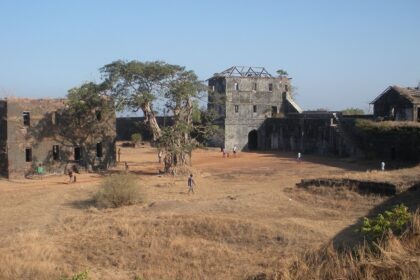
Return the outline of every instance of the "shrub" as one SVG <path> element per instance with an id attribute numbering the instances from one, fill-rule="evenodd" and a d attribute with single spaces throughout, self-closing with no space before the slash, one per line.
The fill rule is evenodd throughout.
<path id="1" fill-rule="evenodd" d="M 87 271 L 84 271 L 78 274 L 73 275 L 71 278 L 61 278 L 61 280 L 89 280 L 88 273 Z"/>
<path id="2" fill-rule="evenodd" d="M 382 237 L 386 233 L 390 230 L 397 235 L 401 234 L 406 228 L 411 216 L 406 206 L 402 204 L 394 206 L 391 211 L 386 211 L 382 214 L 379 214 L 375 219 L 364 218 L 362 226 L 360 230 L 368 239 L 372 240 L 376 240 Z"/>
<path id="3" fill-rule="evenodd" d="M 134 145 L 138 145 L 138 142 L 139 144 L 142 140 L 142 137 L 140 133 L 135 133 L 131 135 L 131 141 L 132 141 Z"/>
<path id="4" fill-rule="evenodd" d="M 137 184 L 136 179 L 133 175 L 127 174 L 120 174 L 118 175 L 114 175 L 104 180 L 100 187 L 100 189 L 95 196 L 95 201 L 97 206 L 101 208 L 114 208 L 119 207 L 125 205 L 131 205 L 142 201 L 143 197 Z"/>

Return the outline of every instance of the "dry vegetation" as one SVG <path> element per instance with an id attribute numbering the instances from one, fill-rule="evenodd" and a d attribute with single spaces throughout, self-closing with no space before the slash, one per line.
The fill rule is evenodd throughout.
<path id="1" fill-rule="evenodd" d="M 304 254 L 300 255 L 288 262 L 282 262 L 279 271 L 271 275 L 264 275 L 266 279 L 368 279 L 416 279 L 420 271 L 420 213 L 417 211 L 412 217 L 410 226 L 401 237 L 396 237 L 391 233 L 379 242 L 372 244 L 365 243 L 350 250 L 338 252 L 333 248 L 332 243 L 325 246 L 318 250 L 309 251 Z"/>
<path id="2" fill-rule="evenodd" d="M 216 150 L 196 151 L 193 157 L 194 170 L 197 186 L 195 195 L 187 195 L 186 177 L 160 176 L 158 170 L 163 168 L 157 162 L 156 150 L 145 148 L 122 148 L 121 159 L 130 165 L 130 172 L 143 187 L 142 192 L 147 198 L 145 202 L 117 208 L 97 209 L 92 199 L 98 191 L 104 176 L 92 174 L 80 174 L 76 184 L 66 184 L 66 177 L 53 177 L 42 180 L 0 181 L 0 235 L 0 279 L 57 279 L 87 270 L 91 279 L 133 279 L 137 276 L 143 279 L 260 279 L 282 276 L 286 279 L 304 278 L 303 271 L 313 270 L 313 279 L 324 278 L 327 267 L 343 268 L 339 275 L 351 275 L 349 270 L 343 274 L 345 264 L 354 265 L 380 268 L 391 263 L 398 266 L 414 253 L 418 258 L 418 248 L 394 241 L 392 249 L 381 252 L 380 259 L 351 263 L 345 261 L 347 255 L 339 255 L 329 247 L 316 251 L 326 243 L 340 241 L 349 234 L 354 235 L 351 227 L 359 221 L 360 217 L 373 214 L 372 209 L 387 202 L 390 198 L 372 195 L 361 195 L 345 189 L 317 188 L 301 189 L 293 187 L 300 179 L 323 175 L 341 175 L 369 167 L 337 160 L 307 157 L 305 162 L 297 163 L 290 154 L 241 153 L 235 158 L 222 159 Z M 122 166 L 112 172 L 120 172 Z M 411 270 L 418 269 L 413 264 Z"/>

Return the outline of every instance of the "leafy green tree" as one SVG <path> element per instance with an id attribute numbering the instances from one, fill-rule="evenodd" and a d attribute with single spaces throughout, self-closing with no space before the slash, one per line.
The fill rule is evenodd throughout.
<path id="1" fill-rule="evenodd" d="M 84 162 L 91 166 L 95 165 L 96 155 L 96 144 L 102 140 L 106 140 L 111 143 L 114 135 L 109 134 L 113 130 L 115 114 L 113 103 L 110 99 L 103 94 L 103 87 L 92 82 L 88 82 L 78 87 L 73 88 L 69 90 L 67 97 L 65 109 L 61 113 L 60 118 L 64 125 L 57 125 L 58 135 L 64 145 L 75 147 L 80 147 L 81 151 L 81 155 Z M 105 158 L 106 161 L 111 159 Z"/>
<path id="2" fill-rule="evenodd" d="M 153 102 L 167 90 L 171 81 L 176 73 L 182 69 L 178 66 L 159 61 L 149 62 L 141 62 L 136 60 L 128 61 L 118 60 L 104 66 L 100 70 L 105 79 L 104 84 L 109 90 L 110 94 L 116 103 L 117 110 L 130 109 L 134 111 L 142 110 L 145 117 L 145 122 L 150 129 L 153 136 L 153 141 L 157 141 L 161 135 L 161 130 L 156 120 L 155 113 L 153 109 Z"/>
<path id="3" fill-rule="evenodd" d="M 166 92 L 165 96 L 167 100 L 166 106 L 172 114 L 174 123 L 173 126 L 165 128 L 159 142 L 165 153 L 164 161 L 166 173 L 176 173 L 178 167 L 184 166 L 191 163 L 191 153 L 198 143 L 191 136 L 194 129 L 197 129 L 198 125 L 194 125 L 193 119 L 194 105 L 194 101 L 205 88 L 199 80 L 193 71 L 188 71 L 181 67 L 174 77 L 169 86 L 169 91 Z"/>
<path id="4" fill-rule="evenodd" d="M 280 76 L 288 76 L 288 72 L 282 69 L 280 69 L 275 72 Z"/>
<path id="5" fill-rule="evenodd" d="M 341 111 L 343 115 L 364 115 L 365 113 L 363 109 L 350 107 L 351 108 L 347 108 Z"/>

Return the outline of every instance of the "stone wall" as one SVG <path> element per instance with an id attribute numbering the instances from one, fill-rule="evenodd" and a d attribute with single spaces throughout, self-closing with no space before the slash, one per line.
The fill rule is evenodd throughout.
<path id="1" fill-rule="evenodd" d="M 253 130 L 259 131 L 257 143 L 257 148 L 263 149 L 264 138 L 263 133 L 260 128 L 266 119 L 271 117 L 280 115 L 282 108 L 287 108 L 283 104 L 286 94 L 290 94 L 290 82 L 288 78 L 284 77 L 214 77 L 209 80 L 209 102 L 208 109 L 212 110 L 218 114 L 219 123 L 224 126 L 225 132 L 225 141 L 224 145 L 227 150 L 232 150 L 235 145 L 241 150 L 249 149 L 248 138 Z"/>
<path id="2" fill-rule="evenodd" d="M 353 148 L 349 142 L 345 141 L 344 137 L 340 132 L 333 113 L 314 113 L 290 114 L 284 118 L 271 118 L 266 120 L 260 130 L 261 137 L 263 140 L 260 147 L 265 150 L 277 150 L 319 154 L 320 155 L 338 155 L 342 156 L 351 155 Z"/>
<path id="3" fill-rule="evenodd" d="M 1 130 L 6 130 L 7 140 L 6 150 L 7 164 L 2 167 L 2 174 L 10 178 L 19 178 L 34 172 L 37 166 L 42 165 L 46 173 L 63 173 L 65 169 L 70 165 L 78 165 L 85 166 L 85 163 L 75 159 L 75 152 L 77 144 L 72 142 L 72 139 L 63 139 L 56 132 L 58 127 L 67 125 L 60 117 L 60 113 L 63 109 L 65 105 L 64 100 L 56 99 L 42 99 L 38 100 L 30 99 L 10 99 L 5 101 L 7 109 L 6 119 L 1 126 Z M 92 168 L 105 168 L 115 162 L 115 114 L 106 119 L 108 131 L 103 131 L 101 139 L 88 139 L 86 147 L 80 148 L 90 155 L 97 153 L 97 146 L 99 145 L 102 155 L 96 158 Z"/>

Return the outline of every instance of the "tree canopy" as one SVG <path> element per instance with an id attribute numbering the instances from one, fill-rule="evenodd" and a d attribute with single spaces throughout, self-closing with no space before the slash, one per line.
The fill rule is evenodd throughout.
<path id="1" fill-rule="evenodd" d="M 155 113 L 153 109 L 153 101 L 162 96 L 168 89 L 171 81 L 178 71 L 182 71 L 182 67 L 165 63 L 161 61 L 143 62 L 135 60 L 129 61 L 118 60 L 106 65 L 100 69 L 104 79 L 104 85 L 108 90 L 109 93 L 115 101 L 117 110 L 131 109 L 133 111 L 143 110 L 145 118 L 145 122 L 151 130 L 153 137 L 153 141 L 157 141 L 161 135 L 161 130 L 156 120 Z"/>

